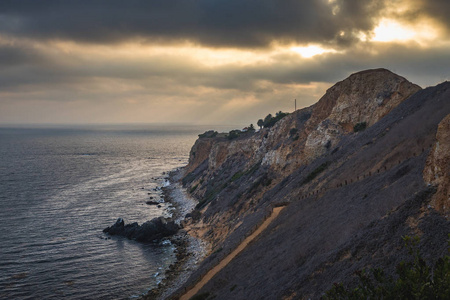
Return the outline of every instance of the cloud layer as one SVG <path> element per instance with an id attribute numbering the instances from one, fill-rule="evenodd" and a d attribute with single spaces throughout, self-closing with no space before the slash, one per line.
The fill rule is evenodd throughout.
<path id="1" fill-rule="evenodd" d="M 110 1 L 16 1 L 2 0 L 0 4 L 0 123 L 41 122 L 59 123 L 104 122 L 154 122 L 173 121 L 211 123 L 241 123 L 252 122 L 270 112 L 293 109 L 293 98 L 301 105 L 309 105 L 317 101 L 331 84 L 361 69 L 385 67 L 424 87 L 448 79 L 450 67 L 449 2 L 444 0 L 382 1 L 356 0 L 257 1 L 229 0 Z M 402 23 L 407 28 L 417 28 L 426 23 L 433 31 L 433 35 L 417 35 L 417 39 L 382 42 L 373 42 L 374 31 L 383 19 Z M 292 50 L 294 46 L 316 45 L 330 51 L 308 57 Z"/>
<path id="2" fill-rule="evenodd" d="M 209 0 L 123 1 L 114 0 L 104 1 L 36 1 L 32 0 L 24 1 L 5 0 L 0 3 L 0 26 L 2 34 L 47 39 L 60 39 L 91 43 L 117 43 L 128 40 L 139 39 L 149 43 L 160 42 L 177 42 L 187 40 L 207 46 L 218 47 L 266 47 L 274 41 L 304 43 L 316 42 L 321 43 L 341 43 L 351 41 L 353 32 L 371 30 L 375 23 L 375 19 L 384 6 L 383 1 L 356 0 L 342 1 L 305 0 L 301 1 L 291 0 L 280 1 L 270 0 L 217 0 L 213 1 Z"/>

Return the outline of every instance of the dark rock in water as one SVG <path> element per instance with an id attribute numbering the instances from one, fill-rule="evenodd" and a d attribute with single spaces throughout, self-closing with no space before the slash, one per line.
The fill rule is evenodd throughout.
<path id="1" fill-rule="evenodd" d="M 147 201 L 146 204 L 151 205 L 157 205 L 160 203 L 156 201 Z"/>
<path id="2" fill-rule="evenodd" d="M 114 225 L 111 226 L 104 229 L 103 232 L 107 233 L 111 235 L 118 235 L 122 236 L 142 242 L 150 242 L 161 239 L 165 237 L 170 236 L 174 234 L 178 231 L 179 227 L 174 221 L 169 221 L 162 217 L 158 217 L 146 222 L 141 225 L 135 222 L 135 223 L 125 225 L 123 219 L 119 218 Z"/>
<path id="3" fill-rule="evenodd" d="M 160 208 L 163 206 L 159 205 L 156 207 Z"/>

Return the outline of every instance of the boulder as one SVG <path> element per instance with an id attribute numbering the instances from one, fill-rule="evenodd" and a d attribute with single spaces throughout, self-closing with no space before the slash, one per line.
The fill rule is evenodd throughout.
<path id="1" fill-rule="evenodd" d="M 111 226 L 104 229 L 103 232 L 112 235 L 117 235 L 126 237 L 141 242 L 149 242 L 158 241 L 165 237 L 170 236 L 174 234 L 178 231 L 179 227 L 174 221 L 159 217 L 146 222 L 141 225 L 135 222 L 135 223 L 125 225 L 123 219 L 119 218 L 114 225 Z"/>

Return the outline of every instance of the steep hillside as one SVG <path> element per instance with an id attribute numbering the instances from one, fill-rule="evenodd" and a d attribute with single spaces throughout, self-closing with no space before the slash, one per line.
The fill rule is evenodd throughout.
<path id="1" fill-rule="evenodd" d="M 448 218 L 448 149 L 450 142 L 448 135 L 450 104 L 450 83 L 446 82 L 435 87 L 422 90 L 405 79 L 384 69 L 377 69 L 357 73 L 331 87 L 316 104 L 288 115 L 269 128 L 256 133 L 249 133 L 232 140 L 221 137 L 200 138 L 193 147 L 183 182 L 185 186 L 199 202 L 195 220 L 190 218 L 185 221 L 186 230 L 212 243 L 212 253 L 193 275 L 186 285 L 190 285 L 228 253 L 263 220 L 274 205 L 288 205 L 266 230 L 201 289 L 219 299 L 298 299 L 317 298 L 335 282 L 352 280 L 351 274 L 356 270 L 369 266 L 385 266 L 392 273 L 394 264 L 405 257 L 401 235 L 422 235 L 422 248 L 426 253 L 426 258 L 432 260 L 444 254 L 450 229 Z"/>

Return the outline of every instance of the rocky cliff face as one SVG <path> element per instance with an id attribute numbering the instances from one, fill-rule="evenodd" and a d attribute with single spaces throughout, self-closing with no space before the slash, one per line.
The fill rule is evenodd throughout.
<path id="1" fill-rule="evenodd" d="M 199 138 L 192 149 L 189 164 L 186 168 L 183 184 L 199 201 L 196 220 L 188 219 L 184 224 L 186 230 L 194 230 L 212 244 L 212 253 L 187 284 L 191 283 L 225 254 L 234 248 L 251 229 L 261 222 L 273 206 L 281 203 L 288 204 L 273 224 L 203 288 L 220 299 L 260 299 L 270 294 L 273 299 L 288 299 L 318 298 L 333 282 L 348 280 L 353 272 L 366 266 L 384 265 L 393 267 L 407 252 L 401 252 L 401 235 L 420 235 L 424 237 L 423 247 L 431 259 L 444 253 L 450 225 L 443 212 L 448 208 L 448 117 L 444 119 L 450 112 L 450 82 L 422 90 L 402 77 L 381 68 L 357 73 L 331 87 L 316 104 L 292 113 L 278 121 L 273 127 L 254 133 L 246 133 L 232 141 L 220 136 Z M 365 130 L 354 132 L 355 125 L 364 123 Z"/>
<path id="2" fill-rule="evenodd" d="M 432 205 L 439 211 L 448 215 L 450 211 L 450 113 L 439 124 L 436 136 L 436 141 L 432 148 L 429 156 L 428 157 L 424 171 L 424 180 L 428 183 L 436 186 L 437 190 L 436 194 L 433 196 Z"/>
<path id="3" fill-rule="evenodd" d="M 336 145 L 344 135 L 353 133 L 355 125 L 363 123 L 369 127 L 378 121 L 400 103 L 419 90 L 420 87 L 385 69 L 377 69 L 357 73 L 331 87 L 316 105 L 297 111 L 282 119 L 270 130 L 265 129 L 258 134 L 242 139 L 230 142 L 223 140 L 211 138 L 199 139 L 192 149 L 187 172 L 191 172 L 203 162 L 208 161 L 208 165 L 206 171 L 210 174 L 219 169 L 226 160 L 237 155 L 241 155 L 246 158 L 247 167 L 260 161 L 264 165 L 270 166 L 273 170 L 285 173 L 287 169 L 292 170 L 325 153 Z"/>
<path id="4" fill-rule="evenodd" d="M 306 139 L 304 152 L 307 162 L 325 153 L 327 145 L 336 145 L 342 135 L 352 133 L 356 124 L 365 124 L 365 126 L 371 126 L 377 122 L 384 116 L 406 99 L 418 91 L 420 87 L 393 73 L 384 69 L 377 69 L 360 72 L 352 75 L 343 81 L 338 83 L 328 90 L 324 96 L 318 102 L 313 112 L 308 128 L 310 132 Z"/>
<path id="5" fill-rule="evenodd" d="M 191 150 L 189 163 L 186 169 L 185 185 L 206 205 L 215 199 L 227 181 L 234 182 L 233 178 L 246 175 L 252 170 L 263 169 L 266 175 L 264 179 L 254 179 L 264 181 L 266 186 L 262 185 L 254 193 L 255 202 L 267 190 L 275 185 L 295 170 L 310 163 L 314 159 L 332 151 L 343 137 L 350 134 L 354 134 L 354 126 L 363 123 L 369 128 L 400 103 L 419 90 L 420 87 L 385 69 L 375 69 L 361 72 L 354 74 L 330 88 L 322 98 L 313 106 L 299 110 L 285 117 L 276 123 L 274 127 L 230 141 L 225 138 L 199 138 Z M 214 221 L 210 221 L 211 226 L 219 226 Z"/>

